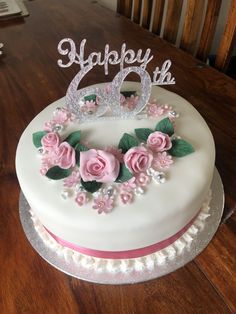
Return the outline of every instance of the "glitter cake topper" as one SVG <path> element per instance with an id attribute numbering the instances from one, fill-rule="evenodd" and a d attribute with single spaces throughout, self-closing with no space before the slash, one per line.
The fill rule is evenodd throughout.
<path id="1" fill-rule="evenodd" d="M 86 42 L 86 39 L 81 40 L 79 53 L 77 53 L 75 44 L 73 40 L 69 38 L 65 38 L 60 41 L 58 45 L 58 50 L 61 55 L 67 56 L 69 60 L 65 64 L 60 58 L 57 64 L 61 67 L 69 67 L 74 63 L 80 65 L 80 71 L 75 75 L 68 88 L 66 95 L 66 104 L 68 108 L 80 121 L 84 120 L 88 120 L 88 116 L 82 111 L 80 105 L 85 96 L 94 94 L 98 97 L 99 101 L 98 109 L 92 116 L 96 118 L 105 114 L 109 107 L 112 112 L 113 117 L 125 118 L 129 118 L 133 117 L 143 110 L 149 100 L 152 85 L 166 85 L 175 84 L 175 78 L 171 76 L 169 70 L 171 66 L 171 61 L 166 59 L 161 68 L 156 67 L 153 73 L 153 78 L 152 80 L 146 69 L 147 64 L 153 59 L 153 55 L 151 55 L 151 50 L 147 49 L 145 53 L 140 48 L 135 54 L 135 51 L 131 49 L 126 50 L 126 44 L 122 43 L 120 55 L 116 50 L 110 51 L 108 43 L 105 45 L 103 57 L 101 52 L 94 52 L 90 53 L 87 59 L 84 56 L 84 50 Z M 111 83 L 109 91 L 96 87 L 89 87 L 81 89 L 78 88 L 81 80 L 85 75 L 97 65 L 103 66 L 105 75 L 108 75 L 109 69 L 109 65 L 115 65 L 120 64 L 120 70 Z M 124 111 L 120 104 L 120 90 L 123 82 L 128 74 L 133 72 L 139 75 L 141 80 L 141 92 L 139 100 L 135 108 L 129 111 Z M 135 63 L 135 62 L 140 64 L 140 66 L 129 66 L 124 68 L 125 64 L 129 65 Z"/>

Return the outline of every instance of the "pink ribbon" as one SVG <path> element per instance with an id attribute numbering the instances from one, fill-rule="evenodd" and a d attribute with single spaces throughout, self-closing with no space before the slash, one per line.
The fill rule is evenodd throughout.
<path id="1" fill-rule="evenodd" d="M 62 239 L 54 234 L 45 227 L 44 227 L 51 236 L 60 244 L 71 249 L 83 254 L 99 258 L 114 259 L 125 259 L 136 258 L 151 254 L 165 248 L 173 243 L 184 234 L 193 223 L 198 214 L 189 222 L 189 223 L 178 232 L 174 235 L 162 241 L 146 247 L 131 250 L 119 251 L 104 251 L 87 248 L 82 247 Z"/>

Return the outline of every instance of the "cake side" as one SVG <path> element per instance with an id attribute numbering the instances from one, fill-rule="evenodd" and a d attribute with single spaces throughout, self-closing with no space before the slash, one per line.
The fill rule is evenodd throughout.
<path id="1" fill-rule="evenodd" d="M 162 104 L 169 103 L 179 114 L 179 118 L 175 122 L 177 134 L 191 143 L 195 149 L 194 153 L 177 160 L 168 170 L 165 184 L 158 185 L 154 182 L 149 183 L 144 195 L 136 196 L 133 203 L 124 205 L 118 203 L 111 213 L 104 215 L 98 215 L 96 211 L 91 208 L 91 202 L 79 208 L 74 200 L 75 194 L 65 200 L 60 197 L 63 186 L 63 182 L 49 180 L 39 173 L 40 165 L 40 158 L 35 151 L 32 141 L 32 134 L 41 129 L 56 108 L 64 105 L 64 98 L 50 105 L 35 118 L 26 129 L 22 136 L 18 146 L 16 160 L 16 168 L 21 188 L 30 205 L 44 226 L 56 235 L 68 241 L 83 247 L 99 250 L 115 251 L 130 250 L 151 245 L 166 239 L 176 233 L 187 224 L 198 212 L 208 192 L 211 183 L 214 166 L 215 153 L 213 140 L 210 130 L 201 116 L 187 101 L 175 94 L 154 86 L 151 98 L 157 98 Z M 74 124 L 62 131 L 62 136 L 65 137 L 72 132 L 79 129 L 81 130 L 85 140 L 89 142 L 92 147 L 100 149 L 110 146 L 117 146 L 124 131 L 133 135 L 134 129 L 146 127 L 153 128 L 160 119 L 158 118 L 153 120 L 143 119 L 105 121 L 95 121 L 78 125 Z M 138 84 L 126 82 L 124 85 L 126 89 L 138 89 Z"/>

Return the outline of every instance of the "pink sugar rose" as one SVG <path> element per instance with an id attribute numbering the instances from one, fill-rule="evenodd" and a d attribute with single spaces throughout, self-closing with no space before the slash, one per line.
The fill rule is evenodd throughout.
<path id="1" fill-rule="evenodd" d="M 48 151 L 54 150 L 55 149 L 59 146 L 60 140 L 60 139 L 57 133 L 53 132 L 51 132 L 47 134 L 41 139 L 41 143 L 44 149 Z"/>
<path id="2" fill-rule="evenodd" d="M 158 131 L 152 133 L 148 136 L 147 143 L 148 148 L 156 152 L 162 152 L 170 149 L 172 146 L 171 140 L 169 136 L 168 135 Z"/>
<path id="3" fill-rule="evenodd" d="M 144 172 L 150 167 L 152 163 L 153 157 L 152 153 L 143 146 L 137 146 L 139 147 L 134 147 L 130 149 L 125 153 L 124 158 L 124 162 L 129 171 L 133 173 L 137 173 Z"/>
<path id="4" fill-rule="evenodd" d="M 59 146 L 55 151 L 53 154 L 54 156 L 54 163 L 60 167 L 64 169 L 68 169 L 75 166 L 75 150 L 66 142 L 64 142 L 59 145 Z"/>
<path id="5" fill-rule="evenodd" d="M 119 161 L 120 162 L 122 163 L 123 161 L 123 157 L 122 150 L 115 147 L 109 147 L 105 149 L 105 151 L 110 153 L 116 157 Z"/>
<path id="6" fill-rule="evenodd" d="M 120 163 L 115 157 L 115 156 L 108 152 L 100 150 L 91 149 L 80 153 L 80 173 L 82 178 L 84 182 L 90 181 L 94 181 L 100 182 L 107 183 L 115 181 L 118 176 L 120 167 Z"/>

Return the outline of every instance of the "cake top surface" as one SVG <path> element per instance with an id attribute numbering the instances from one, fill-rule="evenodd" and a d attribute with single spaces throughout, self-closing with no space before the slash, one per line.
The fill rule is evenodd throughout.
<path id="1" fill-rule="evenodd" d="M 141 112 L 127 121 L 112 116 L 110 111 L 102 119 L 98 117 L 91 119 L 90 114 L 94 115 L 99 109 L 99 101 L 95 95 L 89 95 L 79 106 L 88 116 L 88 121 L 79 121 L 70 111 L 63 107 L 57 107 L 50 119 L 44 123 L 44 128 L 32 134 L 33 143 L 41 157 L 40 173 L 51 180 L 63 180 L 64 188 L 60 196 L 66 198 L 73 192 L 78 191 L 75 200 L 80 207 L 90 202 L 91 206 L 99 213 L 110 213 L 115 206 L 121 204 L 129 204 L 133 202 L 136 195 L 142 195 L 152 180 L 158 184 L 165 184 L 167 171 L 178 158 L 194 153 L 194 147 L 185 139 L 178 135 L 175 125 L 175 120 L 180 115 L 168 104 L 158 103 L 155 99 L 149 101 Z M 138 91 L 126 91 L 121 96 L 121 106 L 124 111 L 133 111 L 139 99 Z M 107 89 L 107 85 L 101 85 L 98 89 Z M 137 83 L 135 87 L 141 87 Z M 112 130 L 111 134 L 106 132 Z"/>
<path id="2" fill-rule="evenodd" d="M 63 107 L 65 99 L 61 99 L 46 108 L 31 122 L 22 135 L 17 149 L 16 162 L 17 173 L 21 187 L 29 202 L 41 220 L 44 221 L 46 216 L 46 226 L 56 234 L 60 233 L 60 222 L 68 219 L 69 229 L 78 228 L 82 233 L 80 241 L 86 246 L 84 240 L 87 234 L 91 248 L 96 241 L 92 236 L 93 227 L 97 230 L 101 237 L 105 237 L 108 230 L 116 229 L 118 236 L 112 240 L 110 245 L 123 237 L 127 237 L 127 233 L 132 226 L 141 231 L 146 221 L 150 221 L 149 229 L 155 228 L 156 216 L 160 223 L 166 219 L 170 221 L 168 225 L 162 225 L 160 231 L 160 240 L 171 228 L 171 217 L 175 217 L 175 224 L 176 228 L 184 223 L 180 212 L 186 211 L 185 221 L 186 223 L 192 218 L 192 214 L 199 209 L 210 186 L 214 163 L 214 143 L 211 133 L 204 120 L 196 110 L 182 97 L 158 87 L 154 87 L 151 98 L 156 98 L 160 105 L 170 104 L 179 116 L 175 121 L 176 135 L 190 143 L 194 148 L 194 152 L 184 157 L 171 157 L 174 161 L 167 170 L 160 171 L 165 173 L 165 182 L 159 184 L 150 175 L 150 181 L 146 186 L 138 185 L 143 189 L 135 192 L 136 186 L 131 190 L 132 197 L 126 202 L 122 201 L 118 186 L 125 183 L 115 183 L 113 208 L 108 210 L 109 214 L 98 215 L 99 208 L 92 208 L 96 204 L 95 200 L 99 195 L 93 193 L 89 200 L 81 206 L 80 200 L 76 200 L 77 193 L 81 192 L 71 180 L 72 187 L 65 186 L 65 181 L 69 182 L 69 177 L 59 180 L 50 180 L 39 172 L 42 165 L 42 156 L 35 147 L 32 140 L 32 134 L 42 130 L 49 117 L 53 117 L 53 113 L 57 107 Z M 81 124 L 71 123 L 60 131 L 60 137 L 64 139 L 79 129 L 82 135 L 81 140 L 89 143 L 93 149 L 105 149 L 111 146 L 117 146 L 124 132 L 135 136 L 134 130 L 138 128 L 146 128 L 154 129 L 158 122 L 163 120 L 163 116 L 153 118 L 96 121 Z M 123 87 L 127 90 L 139 90 L 139 83 L 125 82 Z M 145 244 L 142 235 L 136 232 L 135 236 L 139 241 L 140 245 Z M 71 234 L 72 240 L 77 241 L 76 237 Z M 129 247 L 128 238 L 125 244 Z M 64 237 L 68 235 L 66 230 Z M 105 189 L 108 184 L 104 183 Z M 188 212 L 186 207 L 191 208 Z M 88 234 L 90 229 L 92 235 Z"/>

